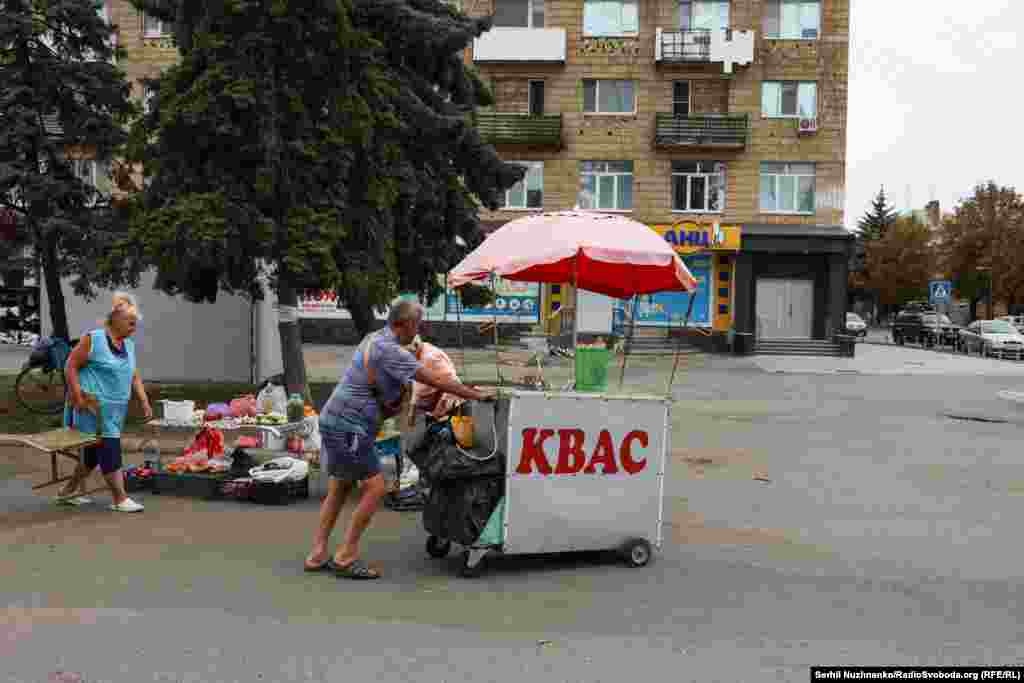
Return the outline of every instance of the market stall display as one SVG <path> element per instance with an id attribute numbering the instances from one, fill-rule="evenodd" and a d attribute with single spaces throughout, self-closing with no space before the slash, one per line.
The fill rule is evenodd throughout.
<path id="1" fill-rule="evenodd" d="M 576 354 L 572 392 L 546 392 L 501 388 L 494 408 L 473 405 L 473 448 L 463 448 L 440 427 L 416 455 L 416 464 L 432 488 L 422 519 L 429 534 L 426 552 L 435 557 L 447 556 L 453 541 L 464 547 L 462 575 L 477 576 L 486 557 L 495 554 L 526 554 L 617 549 L 632 567 L 646 566 L 662 539 L 663 488 L 669 444 L 669 408 L 671 397 L 606 394 L 607 354 L 586 351 Z M 507 223 L 492 234 L 454 269 L 449 280 L 455 287 L 490 278 L 555 283 L 571 282 L 577 292 L 582 289 L 619 298 L 670 290 L 693 290 L 697 283 L 670 245 L 645 225 L 623 217 L 578 211 L 538 214 Z M 573 349 L 578 350 L 578 326 L 573 326 Z"/>

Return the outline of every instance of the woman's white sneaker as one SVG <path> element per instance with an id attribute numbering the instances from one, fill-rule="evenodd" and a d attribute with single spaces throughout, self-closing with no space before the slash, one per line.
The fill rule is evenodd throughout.
<path id="1" fill-rule="evenodd" d="M 118 504 L 111 504 L 110 509 L 114 511 L 123 512 L 139 512 L 144 510 L 144 506 L 142 504 L 138 503 L 130 498 L 127 498 Z"/>

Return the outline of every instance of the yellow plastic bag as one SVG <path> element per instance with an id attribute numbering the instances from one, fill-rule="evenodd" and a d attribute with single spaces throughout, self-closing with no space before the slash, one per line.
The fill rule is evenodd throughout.
<path id="1" fill-rule="evenodd" d="M 451 422 L 454 436 L 457 442 L 462 448 L 469 449 L 473 448 L 474 444 L 474 421 L 472 416 L 457 415 L 451 417 Z"/>

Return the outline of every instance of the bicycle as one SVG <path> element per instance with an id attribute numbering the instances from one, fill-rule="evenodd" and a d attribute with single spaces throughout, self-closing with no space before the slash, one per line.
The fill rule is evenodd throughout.
<path id="1" fill-rule="evenodd" d="M 71 341 L 47 338 L 39 342 L 15 380 L 15 393 L 17 401 L 27 411 L 42 415 L 59 415 L 63 410 L 67 395 L 67 387 L 64 366 L 72 348 L 78 343 L 78 339 Z"/>

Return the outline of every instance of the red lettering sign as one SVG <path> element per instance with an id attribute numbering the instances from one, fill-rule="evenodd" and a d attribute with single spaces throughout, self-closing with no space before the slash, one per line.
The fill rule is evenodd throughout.
<path id="1" fill-rule="evenodd" d="M 574 475 L 579 473 L 608 475 L 617 474 L 620 470 L 629 475 L 638 474 L 646 468 L 647 458 L 635 457 L 634 449 L 643 450 L 649 446 L 648 432 L 634 429 L 626 434 L 617 451 L 610 431 L 606 429 L 601 430 L 588 460 L 586 448 L 586 433 L 580 429 L 558 429 L 559 445 L 556 464 L 553 469 L 544 448 L 544 442 L 555 435 L 555 429 L 527 428 L 522 431 L 523 441 L 519 463 L 515 471 L 522 475 L 537 473 L 545 475 Z"/>

